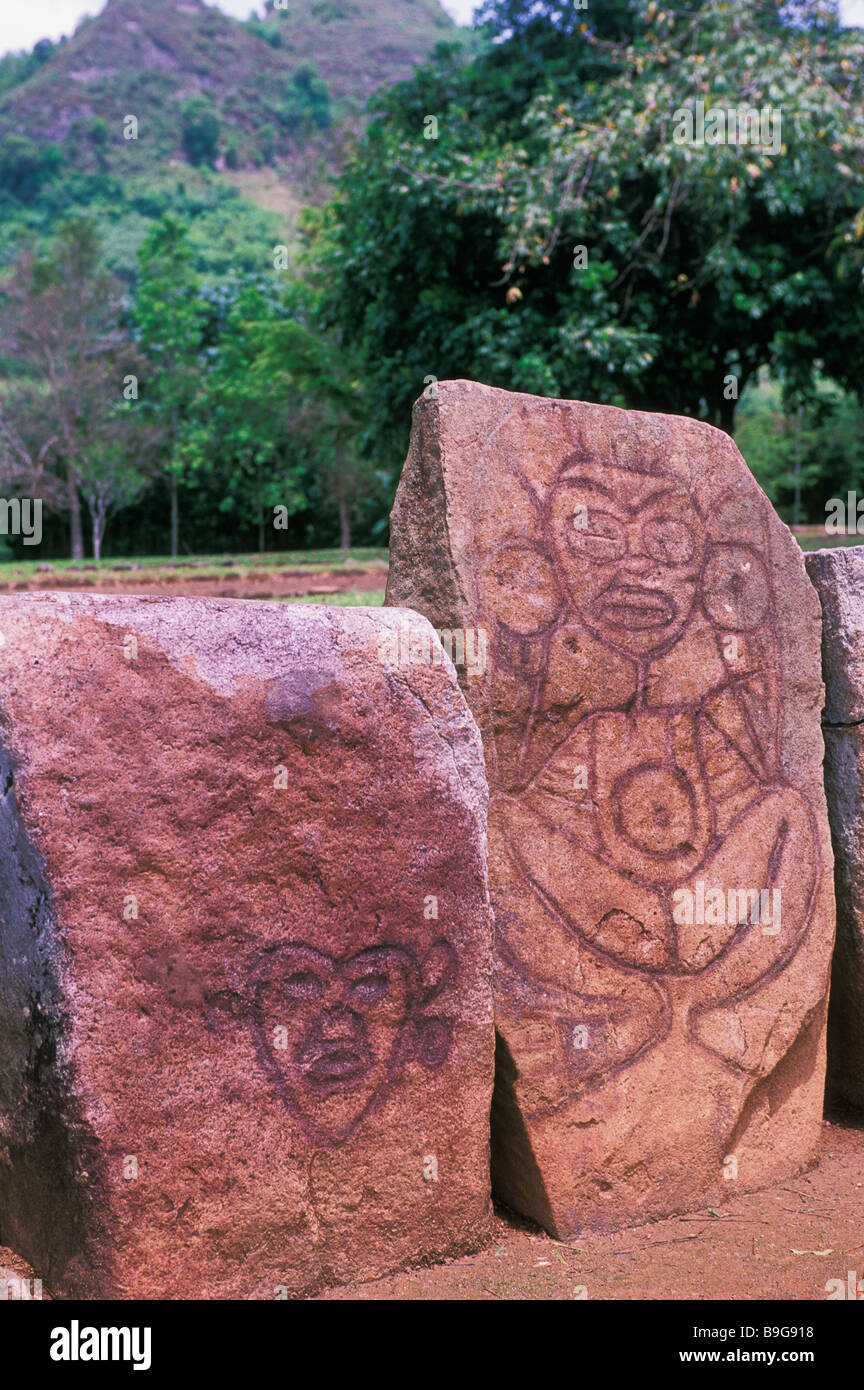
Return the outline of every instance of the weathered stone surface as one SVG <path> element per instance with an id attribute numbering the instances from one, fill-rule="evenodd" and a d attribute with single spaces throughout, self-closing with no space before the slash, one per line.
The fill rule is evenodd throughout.
<path id="1" fill-rule="evenodd" d="M 450 382 L 415 407 L 412 443 L 393 510 L 389 602 L 416 609 L 437 627 L 487 635 L 485 669 L 460 667 L 460 679 L 483 735 L 490 782 L 490 887 L 496 918 L 498 1064 L 492 1135 L 493 1191 L 561 1236 L 693 1208 L 794 1172 L 815 1160 L 823 1098 L 825 1017 L 833 926 L 831 849 L 822 783 L 820 611 L 799 551 L 726 435 L 692 420 L 512 394 L 466 382 Z"/>
<path id="2" fill-rule="evenodd" d="M 837 937 L 832 970 L 831 1001 L 828 1019 L 828 1096 L 864 1109 L 864 548 L 852 547 L 812 552 L 805 557 L 808 573 L 817 590 L 823 607 L 823 673 L 826 690 L 823 726 L 825 741 L 825 784 L 835 860 L 834 876 L 837 907 Z"/>
<path id="3" fill-rule="evenodd" d="M 272 1298 L 470 1248 L 485 1233 L 488 1217 L 488 1115 L 492 1084 L 491 917 L 485 883 L 485 786 L 481 742 L 450 667 L 394 663 L 389 646 L 400 614 L 208 600 L 88 597 L 48 593 L 0 599 L 0 699 L 2 746 L 0 881 L 0 1240 L 32 1263 L 53 1295 L 178 1298 Z"/>

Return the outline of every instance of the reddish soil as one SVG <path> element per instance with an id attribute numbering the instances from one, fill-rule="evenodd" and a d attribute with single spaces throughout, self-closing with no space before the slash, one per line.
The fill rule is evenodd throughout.
<path id="1" fill-rule="evenodd" d="M 835 1278 L 846 1282 L 851 1269 L 864 1281 L 864 1120 L 825 1122 L 819 1167 L 772 1189 L 731 1198 L 713 1213 L 704 1211 L 623 1230 L 607 1236 L 588 1235 L 571 1243 L 559 1243 L 508 1212 L 496 1212 L 493 1237 L 486 1249 L 476 1255 L 374 1281 L 349 1285 L 320 1295 L 320 1300 L 569 1300 L 586 1297 L 590 1300 L 827 1300 L 826 1282 Z M 34 1272 L 10 1250 L 0 1248 L 0 1265 L 26 1278 Z"/>
<path id="2" fill-rule="evenodd" d="M 100 593 L 119 593 L 182 596 L 201 596 L 266 600 L 383 591 L 387 580 L 387 567 L 345 569 L 337 572 L 323 571 L 316 573 L 294 569 L 235 572 L 226 566 L 224 574 L 196 576 L 193 568 L 184 566 L 166 574 L 166 566 L 157 571 L 113 570 L 42 573 L 28 580 L 0 584 L 0 593 L 48 590 L 70 590 Z"/>
<path id="3" fill-rule="evenodd" d="M 707 1210 L 601 1236 L 592 1233 L 570 1243 L 560 1243 L 505 1212 L 496 1213 L 494 1241 L 483 1252 L 445 1264 L 329 1291 L 319 1297 L 328 1300 L 567 1300 L 584 1297 L 590 1300 L 826 1300 L 826 1281 L 846 1278 L 850 1269 L 864 1280 L 864 1119 L 858 1128 L 846 1121 L 824 1124 L 820 1166 L 773 1189 L 731 1198 L 712 1214 Z"/>

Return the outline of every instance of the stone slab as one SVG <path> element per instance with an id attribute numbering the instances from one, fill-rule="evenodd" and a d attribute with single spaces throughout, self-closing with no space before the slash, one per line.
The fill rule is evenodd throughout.
<path id="1" fill-rule="evenodd" d="M 399 613 L 214 600 L 39 594 L 0 598 L 0 1240 L 31 1263 L 54 1297 L 276 1299 L 466 1251 L 485 1237 L 489 1216 L 488 1115 L 492 1084 L 491 921 L 486 884 L 486 789 L 480 738 L 448 664 L 403 667 L 388 656 Z"/>
<path id="2" fill-rule="evenodd" d="M 563 1238 L 716 1203 L 730 1193 L 760 1187 L 816 1162 L 823 1099 L 826 1007 L 833 932 L 832 857 L 822 781 L 820 609 L 795 540 L 776 516 L 728 435 L 693 420 L 527 396 L 456 380 L 415 405 L 411 444 L 391 518 L 392 553 L 387 602 L 417 611 L 484 661 L 456 661 L 464 691 L 483 735 L 490 786 L 490 885 L 496 918 L 498 1064 L 492 1134 L 493 1189 L 508 1203 Z"/>
<path id="3" fill-rule="evenodd" d="M 835 860 L 835 888 L 837 907 L 837 937 L 832 972 L 831 1000 L 828 1023 L 828 1092 L 830 1099 L 864 1110 L 864 547 L 854 546 L 812 552 L 805 557 L 808 572 L 823 605 L 823 673 L 826 689 L 823 729 L 825 741 L 825 783 Z"/>

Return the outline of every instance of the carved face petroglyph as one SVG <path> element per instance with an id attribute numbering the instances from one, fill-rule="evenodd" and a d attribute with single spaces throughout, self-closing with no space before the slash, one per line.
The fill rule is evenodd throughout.
<path id="1" fill-rule="evenodd" d="M 697 598 L 705 541 L 701 519 L 682 484 L 670 476 L 637 473 L 617 468 L 582 463 L 563 473 L 551 497 L 551 527 L 559 568 L 571 602 L 578 607 L 589 630 L 628 656 L 644 657 L 672 647 L 685 630 Z"/>
<path id="2" fill-rule="evenodd" d="M 252 1025 L 261 1062 L 286 1102 L 318 1142 L 338 1143 L 351 1136 L 389 1082 L 413 1059 L 430 1069 L 441 1065 L 449 1052 L 451 1029 L 445 1020 L 424 1016 L 425 1007 L 455 974 L 455 954 L 447 942 L 437 942 L 420 963 L 406 947 L 376 946 L 339 958 L 304 943 L 289 942 L 273 951 L 264 965 L 257 966 L 251 979 Z"/>

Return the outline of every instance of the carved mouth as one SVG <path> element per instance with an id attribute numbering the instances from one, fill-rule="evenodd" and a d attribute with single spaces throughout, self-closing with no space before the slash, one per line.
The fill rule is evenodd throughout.
<path id="1" fill-rule="evenodd" d="M 606 625 L 636 631 L 667 627 L 674 621 L 678 608 L 671 598 L 655 590 L 635 585 L 614 585 L 598 599 L 596 606 L 601 621 Z"/>
<path id="2" fill-rule="evenodd" d="M 324 1084 L 335 1082 L 351 1082 L 366 1074 L 369 1068 L 369 1059 L 354 1049 L 338 1046 L 319 1051 L 304 1061 L 304 1072 L 307 1079 L 313 1083 Z"/>

